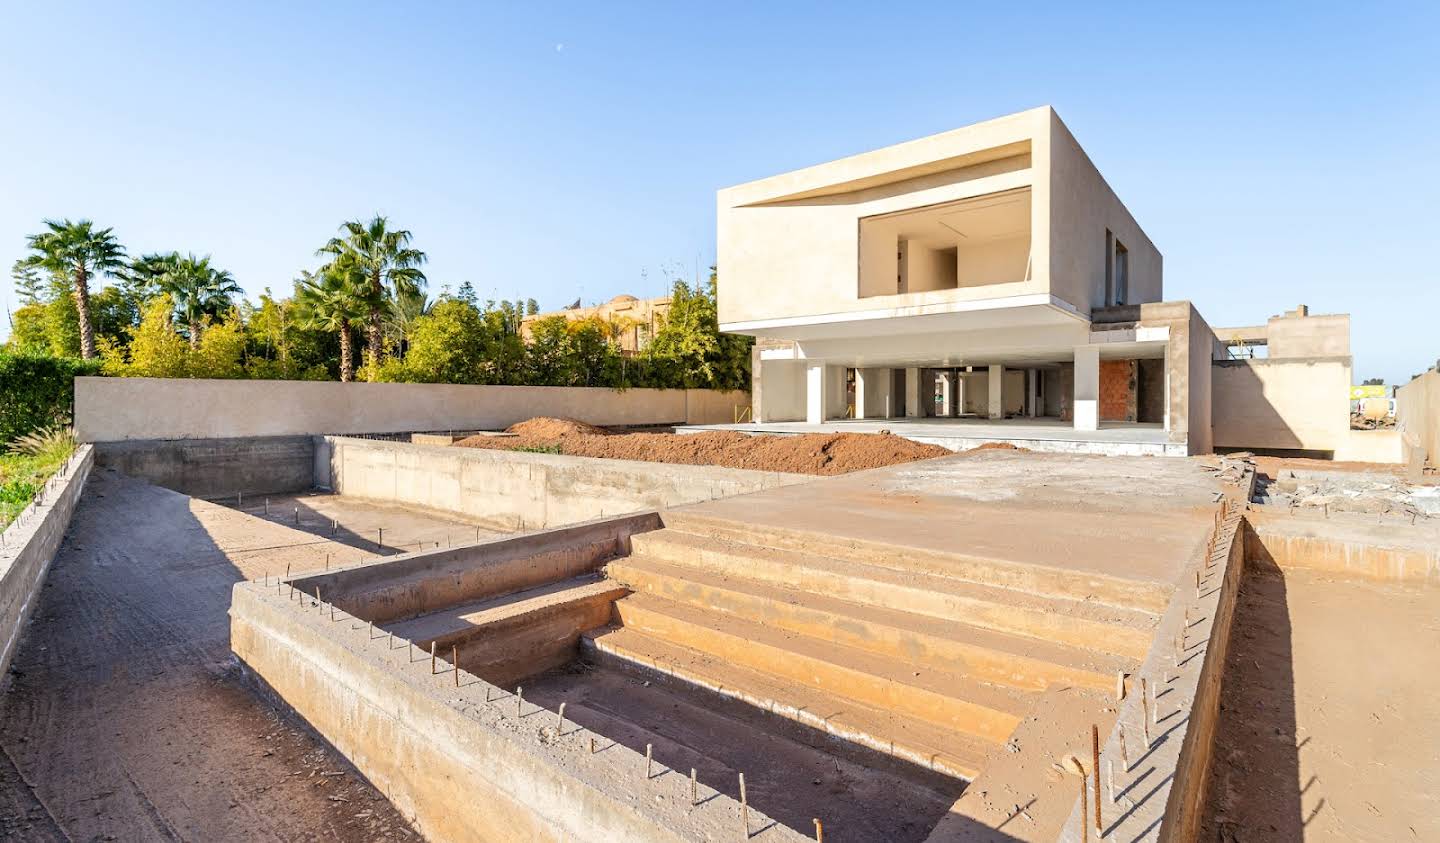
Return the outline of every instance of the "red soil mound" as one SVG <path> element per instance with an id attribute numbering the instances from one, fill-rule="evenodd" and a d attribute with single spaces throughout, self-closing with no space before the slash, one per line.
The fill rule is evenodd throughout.
<path id="1" fill-rule="evenodd" d="M 507 428 L 506 432 L 539 439 L 557 439 L 564 436 L 579 435 L 606 435 L 606 431 L 602 428 L 577 420 L 562 418 L 536 417 L 515 424 Z"/>
<path id="2" fill-rule="evenodd" d="M 754 436 L 732 431 L 711 431 L 695 434 L 667 434 L 645 433 L 622 434 L 588 433 L 582 429 L 600 430 L 582 423 L 555 419 L 534 419 L 512 426 L 509 431 L 520 435 L 514 440 L 478 436 L 457 442 L 458 446 L 500 449 L 551 447 L 566 455 L 765 470 L 820 475 L 832 475 L 947 455 L 951 452 L 940 446 L 921 444 L 895 435 L 842 433 L 789 436 Z"/>

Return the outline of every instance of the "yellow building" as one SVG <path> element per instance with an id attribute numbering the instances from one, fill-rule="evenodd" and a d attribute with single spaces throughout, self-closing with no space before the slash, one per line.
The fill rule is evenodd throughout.
<path id="1" fill-rule="evenodd" d="M 524 317 L 521 326 L 521 334 L 526 342 L 530 341 L 533 324 L 538 320 L 560 316 L 572 321 L 597 319 L 610 326 L 612 336 L 616 341 L 622 354 L 631 355 L 638 353 L 655 334 L 672 300 L 668 297 L 642 299 L 622 293 L 604 303 L 586 307 L 577 306 Z"/>

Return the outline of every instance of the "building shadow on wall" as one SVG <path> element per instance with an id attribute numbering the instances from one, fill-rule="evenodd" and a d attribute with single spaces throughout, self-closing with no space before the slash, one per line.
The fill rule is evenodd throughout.
<path id="1" fill-rule="evenodd" d="M 1308 819 L 1302 809 L 1302 797 L 1316 782 L 1300 782 L 1299 755 L 1310 738 L 1298 741 L 1292 631 L 1284 573 L 1249 526 L 1244 526 L 1246 558 L 1221 691 L 1221 706 L 1201 840 L 1301 840 Z M 1313 811 L 1323 810 L 1323 799 Z"/>

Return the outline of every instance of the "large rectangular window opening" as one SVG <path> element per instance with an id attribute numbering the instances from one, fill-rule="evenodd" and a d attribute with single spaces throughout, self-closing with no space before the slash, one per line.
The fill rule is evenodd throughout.
<path id="1" fill-rule="evenodd" d="M 929 207 L 860 219 L 859 297 L 914 293 L 1024 281 L 1031 278 L 1031 192 L 1028 187 Z"/>

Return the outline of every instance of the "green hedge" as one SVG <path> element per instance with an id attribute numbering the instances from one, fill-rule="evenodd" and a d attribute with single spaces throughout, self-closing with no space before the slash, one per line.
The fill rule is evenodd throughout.
<path id="1" fill-rule="evenodd" d="M 100 362 L 44 355 L 0 353 L 0 443 L 9 442 L 38 428 L 53 424 L 56 420 L 69 414 L 73 406 L 74 377 L 99 374 Z"/>

